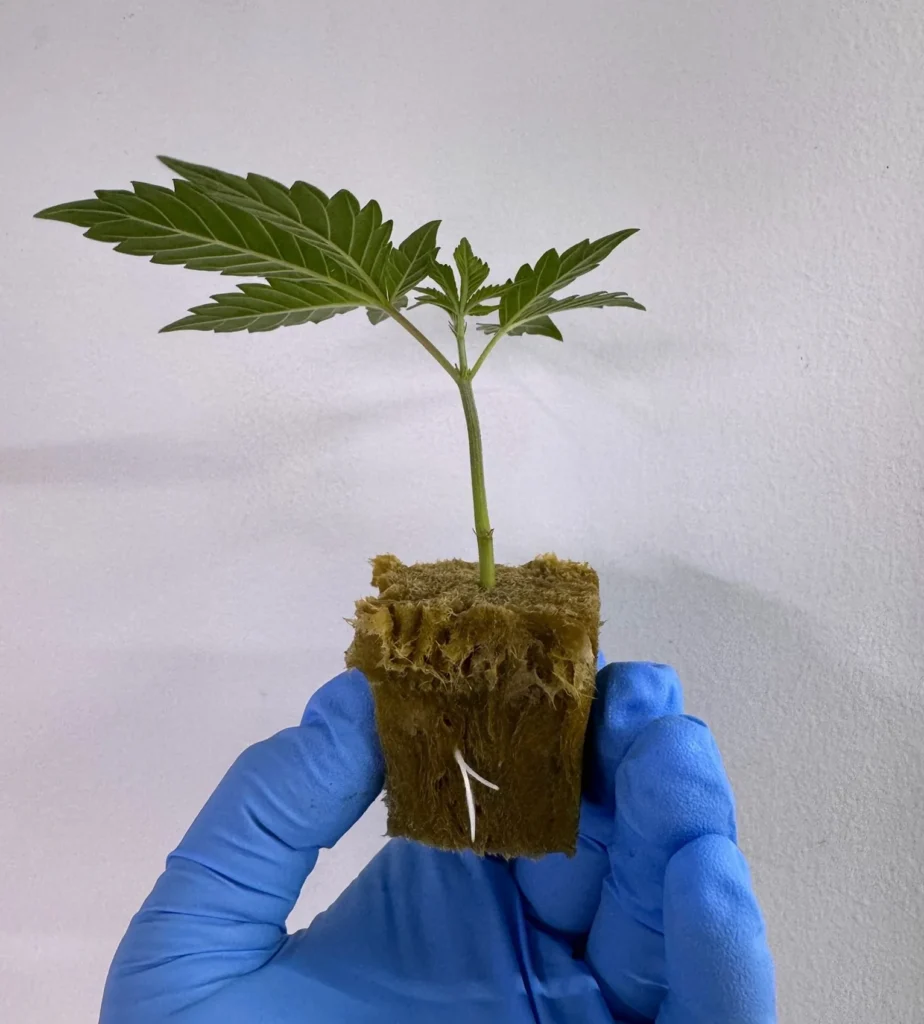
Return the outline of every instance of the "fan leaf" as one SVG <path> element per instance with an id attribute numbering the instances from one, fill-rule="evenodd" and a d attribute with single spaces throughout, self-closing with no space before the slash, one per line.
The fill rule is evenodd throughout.
<path id="1" fill-rule="evenodd" d="M 92 239 L 116 244 L 117 251 L 149 257 L 155 262 L 239 276 L 257 276 L 327 284 L 349 295 L 354 305 L 379 305 L 385 298 L 367 275 L 356 272 L 344 250 L 339 259 L 332 254 L 333 240 L 321 247 L 269 220 L 265 220 L 242 208 L 228 203 L 216 194 L 207 194 L 191 183 L 177 179 L 173 189 L 137 182 L 133 192 L 99 190 L 94 199 L 61 204 L 41 211 L 37 216 L 72 223 L 87 229 L 84 234 Z M 357 216 L 350 200 L 336 197 L 328 204 L 333 206 L 332 235 L 344 239 L 348 223 L 352 238 L 357 224 L 366 234 L 366 243 L 374 235 L 382 217 L 375 204 L 370 204 Z"/>
<path id="2" fill-rule="evenodd" d="M 92 239 L 113 243 L 119 252 L 150 257 L 156 263 L 174 264 L 231 275 L 263 277 L 270 281 L 289 280 L 336 288 L 338 298 L 371 309 L 403 308 L 409 291 L 424 278 L 437 252 L 436 239 L 439 221 L 431 221 L 414 231 L 396 248 L 391 241 L 392 222 L 384 220 L 379 204 L 372 200 L 363 207 L 353 194 L 344 189 L 329 197 L 321 189 L 299 180 L 289 188 L 257 173 L 243 177 L 198 164 L 161 156 L 162 162 L 182 177 L 174 181 L 172 189 L 136 181 L 132 190 L 99 190 L 94 198 L 57 205 L 41 211 L 35 216 L 77 224 Z"/>
<path id="3" fill-rule="evenodd" d="M 160 156 L 161 161 L 203 190 L 264 220 L 269 220 L 311 242 L 378 293 L 381 299 L 393 303 L 426 277 L 428 267 L 438 250 L 436 239 L 440 221 L 430 221 L 415 230 L 396 248 L 391 241 L 392 221 L 383 221 L 379 204 L 373 201 L 362 207 L 351 193 L 343 189 L 330 198 L 320 189 L 299 180 L 288 189 L 274 180 L 250 173 L 244 178 L 205 166 Z"/>

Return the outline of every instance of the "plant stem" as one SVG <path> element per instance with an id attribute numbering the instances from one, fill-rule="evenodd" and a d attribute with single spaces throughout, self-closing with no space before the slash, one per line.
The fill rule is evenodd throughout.
<path id="1" fill-rule="evenodd" d="M 409 320 L 396 309 L 392 307 L 385 309 L 385 312 L 417 340 L 453 379 L 458 382 L 459 374 L 457 370 L 428 338 Z"/>
<path id="2" fill-rule="evenodd" d="M 459 353 L 459 373 L 456 381 L 460 392 L 468 435 L 476 538 L 479 558 L 479 577 L 482 588 L 488 591 L 494 587 L 496 578 L 492 529 L 490 523 L 487 505 L 480 426 L 465 346 L 465 319 L 460 314 L 455 321 L 455 330 Z"/>
<path id="3" fill-rule="evenodd" d="M 504 336 L 504 329 L 499 327 L 476 361 L 470 372 L 470 377 L 474 378 L 492 350 L 499 340 Z"/>
<path id="4" fill-rule="evenodd" d="M 417 340 L 455 381 L 460 392 L 468 435 L 476 538 L 479 558 L 479 580 L 483 589 L 488 590 L 494 588 L 496 576 L 493 542 L 493 531 L 491 527 L 488 512 L 485 485 L 481 433 L 472 384 L 472 378 L 484 359 L 484 353 L 473 369 L 469 370 L 465 342 L 465 316 L 460 314 L 454 318 L 453 324 L 458 347 L 459 365 L 454 367 L 432 342 L 409 320 L 391 306 L 384 311 Z"/>

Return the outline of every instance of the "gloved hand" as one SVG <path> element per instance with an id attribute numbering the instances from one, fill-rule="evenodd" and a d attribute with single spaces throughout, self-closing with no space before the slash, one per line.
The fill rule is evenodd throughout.
<path id="1" fill-rule="evenodd" d="M 715 743 L 703 722 L 681 715 L 681 687 L 671 668 L 648 664 L 612 664 L 599 671 L 589 739 L 578 855 L 517 862 L 440 852 L 403 840 L 391 840 L 340 898 L 306 930 L 287 936 L 284 923 L 322 847 L 332 847 L 381 791 L 384 771 L 368 684 L 358 672 L 344 673 L 316 692 L 300 724 L 246 750 L 234 764 L 186 835 L 119 946 L 106 987 L 100 1024 L 484 1024 L 656 1022 L 660 1024 L 772 1024 L 775 1020 L 773 966 L 746 864 L 737 847 L 733 800 Z"/>

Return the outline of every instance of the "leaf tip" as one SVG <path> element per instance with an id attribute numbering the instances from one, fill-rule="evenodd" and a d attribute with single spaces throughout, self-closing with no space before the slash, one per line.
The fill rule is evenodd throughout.
<path id="1" fill-rule="evenodd" d="M 33 217 L 37 219 L 60 220 L 62 217 L 63 207 L 67 204 L 57 204 L 42 209 L 34 213 Z"/>
<path id="2" fill-rule="evenodd" d="M 170 333 L 186 329 L 189 327 L 188 321 L 193 318 L 187 317 L 172 322 L 160 328 L 158 332 L 159 334 L 166 333 Z"/>

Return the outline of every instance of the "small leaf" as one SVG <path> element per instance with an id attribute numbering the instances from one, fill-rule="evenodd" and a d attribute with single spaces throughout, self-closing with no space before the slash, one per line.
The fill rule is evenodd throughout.
<path id="1" fill-rule="evenodd" d="M 459 292 L 454 272 L 450 266 L 440 263 L 434 260 L 431 264 L 429 270 L 429 277 L 437 283 L 445 296 L 458 308 L 459 302 Z"/>
<path id="2" fill-rule="evenodd" d="M 475 303 L 480 303 L 487 299 L 498 298 L 512 285 L 508 282 L 500 285 L 488 285 L 479 289 L 472 294 L 471 301 Z"/>
<path id="3" fill-rule="evenodd" d="M 457 303 L 446 295 L 442 290 L 436 288 L 424 287 L 418 287 L 416 290 L 416 298 L 417 300 L 412 308 L 424 305 L 434 305 L 455 316 Z"/>
<path id="4" fill-rule="evenodd" d="M 436 283 L 439 287 L 418 286 L 416 290 L 417 306 L 424 305 L 434 305 L 449 313 L 452 318 L 450 322 L 454 331 L 454 320 L 460 313 L 460 307 L 458 287 L 452 267 L 432 259 L 428 267 L 427 276 Z"/>
<path id="5" fill-rule="evenodd" d="M 559 341 L 563 340 L 562 336 L 558 328 L 548 316 L 543 315 L 526 322 L 515 328 L 511 329 L 508 333 L 512 335 L 524 335 L 529 334 L 547 336 Z"/>
<path id="6" fill-rule="evenodd" d="M 488 264 L 475 256 L 467 238 L 462 238 L 455 250 L 453 255 L 459 276 L 459 292 L 460 306 L 463 312 L 467 314 L 472 296 L 485 281 L 489 273 Z"/>
<path id="7" fill-rule="evenodd" d="M 435 220 L 426 223 L 410 234 L 390 255 L 389 265 L 386 270 L 388 293 L 389 298 L 405 294 L 428 276 L 430 265 L 439 250 L 436 241 L 440 221 Z"/>
<path id="8" fill-rule="evenodd" d="M 548 319 L 548 314 L 559 310 L 595 306 L 619 305 L 643 308 L 624 293 L 597 292 L 587 296 L 574 296 L 560 300 L 552 299 L 553 293 L 594 268 L 620 244 L 635 233 L 636 229 L 626 229 L 603 237 L 595 241 L 585 240 L 570 247 L 560 254 L 554 249 L 547 250 L 534 265 L 524 264 L 507 284 L 499 297 L 499 327 L 505 334 L 537 333 L 560 338 L 556 327 Z"/>
<path id="9" fill-rule="evenodd" d="M 459 275 L 459 306 L 463 316 L 481 316 L 494 310 L 484 305 L 485 300 L 498 297 L 506 290 L 507 285 L 483 285 L 490 271 L 487 263 L 475 256 L 467 238 L 462 238 L 454 253 L 454 259 Z"/>
<path id="10" fill-rule="evenodd" d="M 529 334 L 547 336 L 559 341 L 564 340 L 558 328 L 548 316 L 540 316 L 505 331 L 508 334 L 516 336 Z M 479 331 L 493 337 L 501 329 L 499 324 L 481 323 L 477 325 Z"/>

